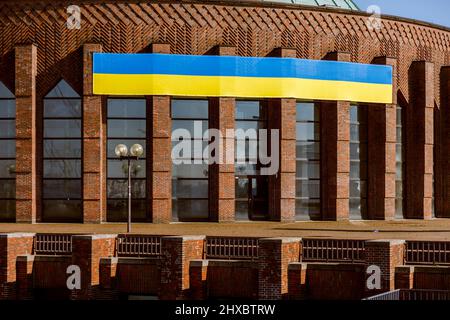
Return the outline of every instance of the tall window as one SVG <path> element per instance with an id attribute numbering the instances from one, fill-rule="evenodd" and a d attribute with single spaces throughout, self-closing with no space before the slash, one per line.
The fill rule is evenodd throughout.
<path id="1" fill-rule="evenodd" d="M 123 144 L 129 148 L 135 144 L 139 144 L 143 146 L 144 150 L 144 156 L 136 161 L 132 161 L 131 169 L 132 181 L 132 221 L 143 222 L 149 221 L 150 217 L 147 215 L 146 192 L 146 111 L 146 99 L 108 99 L 107 108 L 107 134 L 108 138 L 107 145 L 107 221 L 112 222 L 122 222 L 127 221 L 128 213 L 128 165 L 126 161 L 119 160 L 115 154 L 115 147 L 119 144 Z"/>
<path id="2" fill-rule="evenodd" d="M 82 126 L 82 112 L 80 96 L 62 79 L 46 96 L 44 100 L 44 111 L 43 162 L 43 220 L 51 222 L 77 222 L 82 221 Z"/>
<path id="3" fill-rule="evenodd" d="M 235 186 L 235 216 L 236 220 L 263 220 L 267 218 L 268 214 L 268 177 L 261 175 L 261 164 L 258 156 L 260 147 L 259 144 L 259 129 L 267 129 L 268 114 L 267 116 L 267 104 L 263 101 L 236 101 L 235 124 L 235 129 L 250 133 L 243 136 L 236 136 L 235 159 L 235 173 L 236 177 Z"/>
<path id="4" fill-rule="evenodd" d="M 172 201 L 173 221 L 206 221 L 209 217 L 208 186 L 209 188 L 208 176 L 209 178 L 208 166 L 202 159 L 202 154 L 195 152 L 194 146 L 199 146 L 198 150 L 204 150 L 209 143 L 207 139 L 203 139 L 203 134 L 208 128 L 208 100 L 189 100 L 173 99 L 171 105 L 172 127 L 172 131 L 179 129 L 186 129 L 189 133 L 189 141 L 191 148 L 190 154 L 182 152 L 174 159 L 183 163 L 173 165 L 172 180 Z M 172 141 L 173 146 L 177 145 L 181 142 L 179 141 Z M 194 127 L 198 124 L 198 128 Z"/>
<path id="5" fill-rule="evenodd" d="M 396 211 L 395 215 L 397 219 L 403 219 L 403 187 L 404 165 L 403 161 L 404 157 L 403 130 L 403 118 L 402 109 L 398 104 L 397 108 L 396 127 L 396 173 Z"/>
<path id="6" fill-rule="evenodd" d="M 318 104 L 302 102 L 297 104 L 296 148 L 296 220 L 315 220 L 320 219 L 320 125 L 320 117 Z"/>
<path id="7" fill-rule="evenodd" d="M 353 220 L 364 219 L 368 219 L 367 212 L 367 112 L 366 107 L 353 105 L 350 108 L 350 190 L 350 218 Z"/>
<path id="8" fill-rule="evenodd" d="M 0 222 L 13 222 L 15 219 L 15 197 L 16 193 L 15 172 L 16 142 L 16 129 L 15 118 L 16 112 L 15 99 L 13 93 L 0 81 L 0 167 Z"/>

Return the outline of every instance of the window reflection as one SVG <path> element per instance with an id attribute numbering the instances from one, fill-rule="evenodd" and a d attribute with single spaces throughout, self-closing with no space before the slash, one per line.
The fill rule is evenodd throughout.
<path id="1" fill-rule="evenodd" d="M 15 218 L 16 204 L 15 206 L 16 190 L 15 172 L 16 160 L 16 120 L 16 109 L 15 98 L 12 92 L 0 81 L 0 222 L 14 222 Z"/>
<path id="2" fill-rule="evenodd" d="M 46 96 L 44 100 L 44 110 L 43 169 L 43 220 L 47 222 L 82 222 L 82 143 L 81 139 L 82 133 L 82 103 L 80 97 L 65 80 L 61 80 Z"/>
<path id="3" fill-rule="evenodd" d="M 145 99 L 138 99 L 110 98 L 107 103 L 107 132 L 108 137 L 107 146 L 107 218 L 108 222 L 125 222 L 128 218 L 128 163 L 117 159 L 114 150 L 118 144 L 124 144 L 129 148 L 135 144 L 143 145 L 144 153 L 140 160 L 132 161 L 131 167 L 132 185 L 132 203 L 131 207 L 132 217 L 132 221 L 141 222 L 145 222 L 149 221 L 149 217 L 147 213 L 147 205 L 146 201 L 147 195 L 146 155 L 147 149 L 146 143 L 147 131 L 146 116 L 147 112 Z"/>

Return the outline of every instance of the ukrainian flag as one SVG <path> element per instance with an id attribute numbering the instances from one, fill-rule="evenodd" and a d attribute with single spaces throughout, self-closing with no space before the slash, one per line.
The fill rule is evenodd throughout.
<path id="1" fill-rule="evenodd" d="M 287 58 L 266 58 L 223 56 L 175 55 L 171 54 L 125 54 L 95 53 L 93 59 L 93 86 L 94 94 L 105 95 L 162 95 L 192 97 L 228 97 L 251 98 L 291 98 L 313 100 L 333 100 L 388 104 L 392 103 L 392 67 L 388 66 L 329 61 L 322 61 Z"/>

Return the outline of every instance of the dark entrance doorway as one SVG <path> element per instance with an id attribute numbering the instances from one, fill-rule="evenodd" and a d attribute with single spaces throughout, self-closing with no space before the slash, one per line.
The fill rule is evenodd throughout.
<path id="1" fill-rule="evenodd" d="M 236 176 L 236 220 L 244 221 L 249 220 L 258 221 L 267 220 L 268 216 L 268 176 L 255 176 L 250 175 L 246 176 Z"/>

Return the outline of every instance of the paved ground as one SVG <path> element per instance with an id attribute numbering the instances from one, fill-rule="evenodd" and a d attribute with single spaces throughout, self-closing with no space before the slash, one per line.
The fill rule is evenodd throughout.
<path id="1" fill-rule="evenodd" d="M 269 222 L 220 223 L 174 223 L 167 225 L 141 224 L 133 224 L 133 233 L 163 235 L 218 235 L 227 236 L 292 237 L 336 238 L 351 239 L 376 239 L 435 240 L 450 241 L 450 220 L 443 220 L 438 219 L 430 221 L 413 220 L 388 222 L 378 221 L 323 222 L 273 223 Z M 113 234 L 126 232 L 126 224 L 85 225 L 81 224 L 37 224 L 33 225 L 21 224 L 0 224 L 0 233 L 11 232 L 69 233 L 82 233 Z"/>

